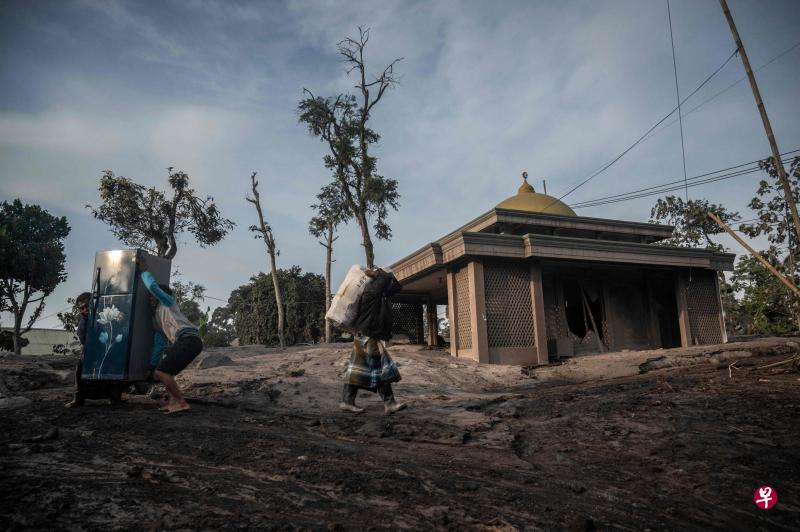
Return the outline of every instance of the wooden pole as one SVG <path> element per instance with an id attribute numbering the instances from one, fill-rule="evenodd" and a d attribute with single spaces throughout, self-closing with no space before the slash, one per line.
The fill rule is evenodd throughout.
<path id="1" fill-rule="evenodd" d="M 748 58 L 731 13 L 725 0 L 719 0 L 727 20 L 750 83 L 769 143 L 780 182 L 784 192 L 785 200 L 790 209 L 796 234 L 800 240 L 800 217 L 782 161 L 775 137 L 763 102 Z"/>
<path id="2" fill-rule="evenodd" d="M 739 236 L 732 230 L 718 217 L 710 211 L 706 214 L 719 225 L 724 230 L 741 245 L 746 249 L 770 271 L 774 275 L 785 285 L 795 293 L 795 295 L 800 296 L 800 289 L 796 286 L 783 275 Z"/>

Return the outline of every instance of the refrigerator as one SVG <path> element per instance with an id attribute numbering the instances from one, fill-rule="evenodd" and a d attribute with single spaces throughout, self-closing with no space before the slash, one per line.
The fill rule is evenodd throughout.
<path id="1" fill-rule="evenodd" d="M 82 375 L 83 380 L 110 381 L 136 381 L 144 379 L 149 368 L 149 360 L 153 345 L 153 315 L 149 300 L 149 293 L 141 279 L 141 270 L 137 262 L 137 257 L 145 257 L 149 270 L 159 284 L 169 285 L 171 261 L 137 249 L 104 251 L 96 253 L 92 282 L 92 296 L 88 318 Z"/>

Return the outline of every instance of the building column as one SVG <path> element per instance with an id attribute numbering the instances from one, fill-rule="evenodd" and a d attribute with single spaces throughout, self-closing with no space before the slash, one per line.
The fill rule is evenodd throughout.
<path id="1" fill-rule="evenodd" d="M 688 280 L 687 273 L 683 271 L 678 271 L 676 278 L 675 287 L 678 318 L 681 340 L 681 347 L 689 347 L 692 345 L 691 332 L 691 324 L 689 318 L 689 314 L 687 298 Z"/>
<path id="2" fill-rule="evenodd" d="M 719 320 L 720 324 L 721 332 L 722 343 L 727 343 L 728 341 L 727 333 L 725 323 L 724 308 L 722 303 L 719 276 L 724 274 L 721 272 L 713 271 L 714 279 L 714 283 L 719 307 Z"/>
<path id="3" fill-rule="evenodd" d="M 457 299 L 455 291 L 455 273 L 449 270 L 446 275 L 448 296 L 448 317 L 450 328 L 450 355 L 458 357 L 457 334 L 456 332 L 458 324 L 456 323 L 457 309 Z"/>
<path id="4" fill-rule="evenodd" d="M 429 349 L 434 349 L 438 347 L 438 318 L 436 305 L 433 301 L 433 298 L 429 296 L 426 303 L 427 313 L 428 344 Z"/>
<path id="5" fill-rule="evenodd" d="M 470 311 L 472 339 L 472 352 L 474 360 L 481 363 L 489 363 L 489 351 L 486 321 L 485 296 L 484 283 L 484 270 L 482 262 L 474 261 L 470 261 L 468 265 L 469 292 L 470 298 Z"/>
<path id="6" fill-rule="evenodd" d="M 530 262 L 530 286 L 533 322 L 534 344 L 536 351 L 536 355 L 537 365 L 545 365 L 549 363 L 547 343 L 545 309 L 543 291 L 543 283 L 541 269 L 541 265 L 537 262 Z"/>

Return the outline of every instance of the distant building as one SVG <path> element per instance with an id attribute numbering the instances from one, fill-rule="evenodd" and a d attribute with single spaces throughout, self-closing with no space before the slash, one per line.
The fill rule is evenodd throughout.
<path id="1" fill-rule="evenodd" d="M 437 333 L 436 305 L 447 305 L 450 330 L 450 354 L 488 363 L 517 364 L 547 364 L 550 356 L 587 354 L 607 351 L 652 349 L 727 342 L 716 272 L 732 270 L 735 255 L 706 249 L 679 248 L 656 244 L 672 235 L 673 227 L 655 224 L 582 217 L 556 198 L 535 192 L 526 180 L 515 194 L 471 222 L 392 265 L 393 272 L 405 287 L 395 302 L 395 328 L 421 343 L 426 336 L 433 346 Z M 431 310 L 424 325 L 423 304 Z"/>
<path id="2" fill-rule="evenodd" d="M 29 344 L 22 348 L 21 353 L 24 355 L 52 355 L 56 346 L 63 345 L 70 349 L 78 346 L 79 344 L 74 333 L 60 329 L 33 328 L 22 336 L 29 341 Z M 7 328 L 3 328 L 4 331 L 10 331 L 13 329 Z"/>

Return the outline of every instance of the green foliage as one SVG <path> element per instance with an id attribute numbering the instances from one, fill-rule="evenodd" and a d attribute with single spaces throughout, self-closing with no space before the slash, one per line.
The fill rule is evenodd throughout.
<path id="1" fill-rule="evenodd" d="M 251 278 L 249 283 L 241 286 L 232 292 L 228 304 L 229 316 L 220 315 L 220 321 L 231 318 L 233 326 L 242 345 L 253 344 L 279 345 L 277 309 L 271 275 L 261 273 Z M 283 294 L 286 316 L 285 340 L 288 346 L 299 342 L 312 342 L 319 338 L 324 318 L 325 292 L 323 276 L 312 273 L 303 273 L 299 266 L 294 266 L 288 269 L 278 269 L 278 278 Z"/>
<path id="2" fill-rule="evenodd" d="M 741 293 L 741 297 L 736 307 L 729 313 L 728 320 L 738 334 L 763 334 L 767 335 L 784 334 L 795 329 L 793 310 L 796 304 L 794 296 L 780 281 L 752 256 L 744 255 L 737 262 L 732 278 L 732 288 L 737 293 Z M 780 267 L 780 261 L 769 253 L 761 253 L 762 257 L 766 258 L 776 268 Z"/>
<path id="3" fill-rule="evenodd" d="M 330 224 L 334 230 L 341 224 L 346 222 L 352 218 L 352 213 L 348 207 L 338 183 L 334 182 L 324 186 L 317 195 L 317 203 L 310 206 L 317 214 L 309 221 L 309 233 L 318 238 L 325 237 Z"/>
<path id="4" fill-rule="evenodd" d="M 207 325 L 207 329 L 203 341 L 207 347 L 224 347 L 229 345 L 233 340 L 237 338 L 236 331 L 233 320 L 231 316 L 231 309 L 227 306 L 220 306 L 213 311 Z"/>
<path id="5" fill-rule="evenodd" d="M 13 331 L 3 330 L 0 333 L 0 350 L 5 351 L 14 351 L 14 340 Z M 24 337 L 20 339 L 20 348 L 26 347 L 29 343 L 29 340 Z"/>
<path id="6" fill-rule="evenodd" d="M 13 335 L 16 343 L 15 352 L 20 353 L 20 335 L 28 331 L 44 310 L 45 298 L 51 294 L 58 284 L 66 280 L 64 242 L 70 231 L 66 218 L 54 216 L 37 205 L 24 205 L 17 199 L 10 203 L 4 201 L 0 206 L 0 311 L 11 312 L 14 316 Z M 21 324 L 27 309 L 32 304 L 34 309 L 24 329 Z"/>
<path id="7" fill-rule="evenodd" d="M 780 266 L 784 274 L 797 278 L 798 270 L 800 263 L 800 247 L 797 242 L 795 230 L 791 216 L 785 200 L 783 189 L 780 184 L 775 166 L 772 158 L 759 162 L 760 168 L 765 171 L 771 179 L 762 179 L 756 192 L 756 196 L 750 202 L 749 207 L 757 212 L 757 218 L 753 223 L 740 224 L 740 230 L 750 237 L 766 236 L 779 260 Z M 788 175 L 790 186 L 795 202 L 800 201 L 800 157 L 796 157 L 791 163 Z"/>
<path id="8" fill-rule="evenodd" d="M 189 185 L 189 176 L 185 173 L 168 168 L 168 182 L 172 192 L 171 198 L 154 187 L 146 188 L 123 176 L 115 176 L 112 171 L 105 171 L 101 178 L 99 190 L 102 204 L 96 209 L 89 206 L 94 217 L 108 224 L 113 234 L 125 244 L 134 247 L 155 250 L 158 256 L 173 259 L 177 251 L 177 236 L 188 231 L 202 248 L 220 242 L 234 226 L 233 222 L 222 217 L 211 197 L 201 199 Z"/>
<path id="9" fill-rule="evenodd" d="M 200 303 L 204 301 L 206 288 L 200 284 L 196 284 L 190 281 L 183 281 L 173 278 L 171 289 L 181 311 L 193 324 L 200 326 L 201 321 L 207 322 L 207 313 L 202 310 Z M 175 278 L 181 274 L 176 273 Z"/>
<path id="10" fill-rule="evenodd" d="M 67 302 L 70 306 L 70 310 L 63 312 L 58 312 L 57 317 L 61 323 L 64 330 L 75 333 L 80 319 L 80 312 L 77 307 L 75 298 L 68 298 Z"/>
<path id="11" fill-rule="evenodd" d="M 703 247 L 720 251 L 724 251 L 724 247 L 712 241 L 710 237 L 725 232 L 706 213 L 710 211 L 717 215 L 724 223 L 729 224 L 737 221 L 741 218 L 737 212 L 729 212 L 724 206 L 712 203 L 704 199 L 685 201 L 677 196 L 668 196 L 664 198 L 659 198 L 651 211 L 651 223 L 664 223 L 676 227 L 671 238 L 660 242 L 661 245 L 667 245 L 692 248 Z"/>
<path id="12" fill-rule="evenodd" d="M 744 254 L 739 260 L 731 279 L 735 291 L 741 295 L 738 311 L 733 313 L 738 329 L 746 334 L 782 334 L 796 329 L 800 312 L 797 299 L 782 283 L 754 258 Z M 773 160 L 771 158 L 758 163 L 768 176 L 760 181 L 756 194 L 749 205 L 757 214 L 755 222 L 740 224 L 740 231 L 751 237 L 765 236 L 770 244 L 769 248 L 761 253 L 775 268 L 796 284 L 800 278 L 800 252 L 792 219 L 788 209 Z M 788 174 L 790 186 L 796 203 L 800 197 L 800 157 L 796 157 L 791 163 Z"/>

